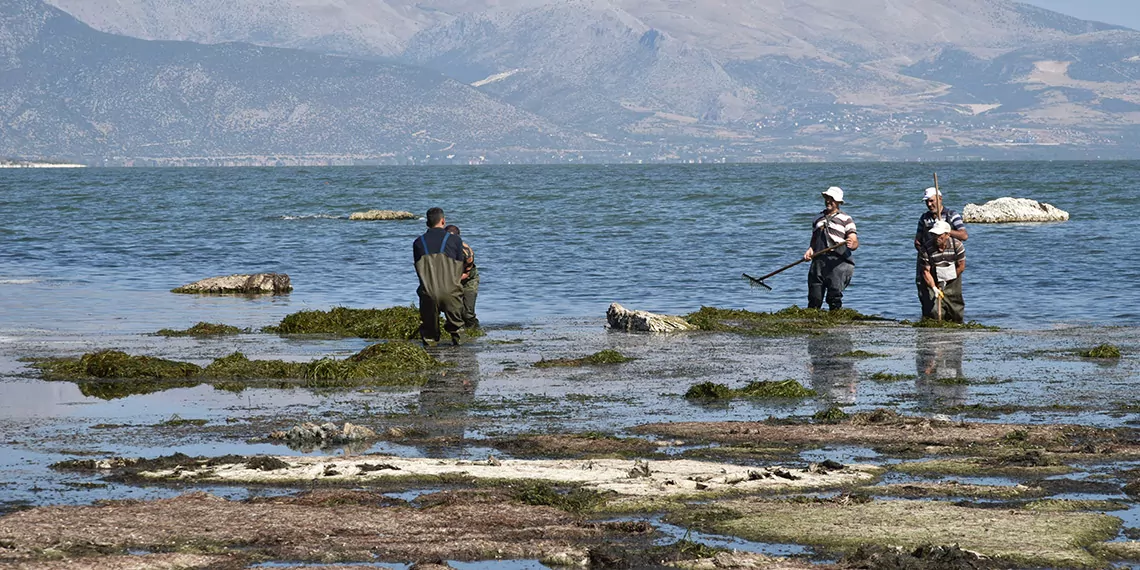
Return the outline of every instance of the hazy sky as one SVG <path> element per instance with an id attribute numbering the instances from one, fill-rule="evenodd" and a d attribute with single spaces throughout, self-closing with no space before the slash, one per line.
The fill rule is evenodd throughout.
<path id="1" fill-rule="evenodd" d="M 1023 2 L 1084 19 L 1093 20 L 1130 27 L 1134 29 L 1140 30 L 1140 0 L 1018 0 Z"/>

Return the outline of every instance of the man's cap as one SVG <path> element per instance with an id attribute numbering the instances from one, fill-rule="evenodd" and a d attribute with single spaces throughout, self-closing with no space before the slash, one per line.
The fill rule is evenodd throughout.
<path id="1" fill-rule="evenodd" d="M 923 200 L 929 200 L 935 198 L 936 195 L 941 197 L 941 192 L 937 188 L 933 187 L 929 187 L 924 191 L 924 195 Z"/>
<path id="2" fill-rule="evenodd" d="M 952 228 L 951 228 L 950 224 L 943 220 L 939 220 L 930 228 L 929 233 L 936 235 L 944 234 L 950 232 Z"/>
<path id="3" fill-rule="evenodd" d="M 843 191 L 840 187 L 832 186 L 825 191 L 821 192 L 821 195 L 832 198 L 835 202 L 842 203 L 843 201 Z"/>

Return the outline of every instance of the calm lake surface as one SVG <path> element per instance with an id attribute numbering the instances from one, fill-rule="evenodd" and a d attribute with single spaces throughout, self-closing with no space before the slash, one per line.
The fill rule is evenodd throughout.
<path id="1" fill-rule="evenodd" d="M 1140 233 L 1138 177 L 1140 162 L 1007 162 L 1001 163 L 899 164 L 572 166 L 7 170 L 0 175 L 0 336 L 17 338 L 46 331 L 73 333 L 146 333 L 164 327 L 185 328 L 201 320 L 259 328 L 297 310 L 404 305 L 416 302 L 410 244 L 424 229 L 423 221 L 349 222 L 351 212 L 377 208 L 422 212 L 440 205 L 474 248 L 482 277 L 478 314 L 485 324 L 603 315 L 610 301 L 650 311 L 684 314 L 705 305 L 765 311 L 806 304 L 806 263 L 768 281 L 776 290 L 750 289 L 740 273 L 764 274 L 798 258 L 807 246 L 812 218 L 823 207 L 819 192 L 831 185 L 843 186 L 862 241 L 845 306 L 893 318 L 914 319 L 920 314 L 913 283 L 915 222 L 924 210 L 921 196 L 936 170 L 951 209 L 1006 196 L 1036 199 L 1071 212 L 1069 223 L 970 226 L 964 289 L 968 318 L 1009 328 L 1045 328 L 1062 323 L 1133 325 L 1140 323 L 1135 297 L 1140 267 L 1128 252 Z M 296 290 L 289 296 L 254 299 L 173 295 L 170 289 L 208 276 L 272 271 L 289 273 Z"/>

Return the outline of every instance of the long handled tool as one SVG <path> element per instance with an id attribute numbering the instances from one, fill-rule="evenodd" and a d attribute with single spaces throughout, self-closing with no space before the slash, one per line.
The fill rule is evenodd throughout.
<path id="1" fill-rule="evenodd" d="M 935 220 L 936 222 L 942 219 L 943 212 L 942 197 L 939 187 L 937 172 L 933 173 L 935 190 L 936 190 L 934 198 L 935 202 Z M 937 304 L 937 320 L 942 321 L 943 314 L 942 305 L 942 299 L 936 295 L 935 301 Z"/>
<path id="2" fill-rule="evenodd" d="M 778 274 L 806 261 L 808 261 L 802 258 L 761 277 L 753 277 L 745 273 L 743 277 L 748 279 L 752 285 L 759 285 L 771 290 L 773 289 L 765 283 L 764 280 Z M 837 249 L 842 246 L 846 245 L 845 240 L 821 251 L 813 253 L 813 257 L 825 254 Z"/>

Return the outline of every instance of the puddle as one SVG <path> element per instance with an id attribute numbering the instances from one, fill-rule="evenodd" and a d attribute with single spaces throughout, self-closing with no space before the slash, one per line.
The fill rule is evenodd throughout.
<path id="1" fill-rule="evenodd" d="M 659 545 L 670 544 L 682 539 L 716 548 L 781 557 L 804 556 L 812 552 L 811 548 L 800 545 L 754 542 L 728 536 L 708 534 L 699 532 L 663 522 L 658 518 L 649 518 L 649 523 L 666 536 L 655 542 Z M 634 519 L 617 519 L 621 521 Z"/>
<path id="2" fill-rule="evenodd" d="M 805 462 L 820 463 L 829 460 L 844 464 L 861 463 L 890 464 L 899 461 L 894 459 L 883 460 L 877 452 L 869 448 L 854 446 L 838 446 L 801 451 L 800 456 Z"/>

